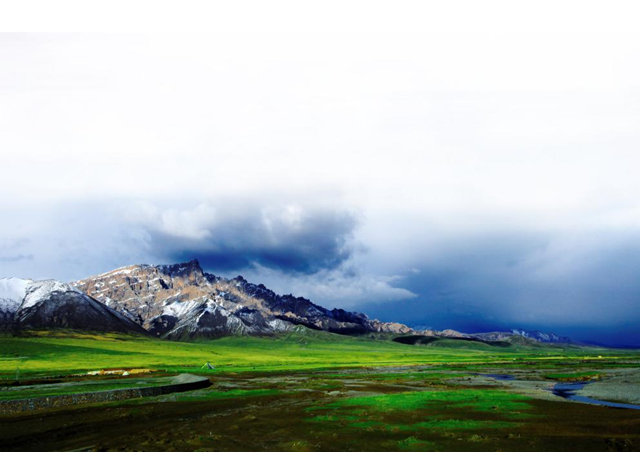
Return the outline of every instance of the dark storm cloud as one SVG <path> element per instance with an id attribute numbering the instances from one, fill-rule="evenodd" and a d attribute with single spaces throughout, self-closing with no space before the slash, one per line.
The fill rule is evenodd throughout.
<path id="1" fill-rule="evenodd" d="M 311 274 L 323 269 L 334 269 L 347 260 L 353 252 L 351 241 L 357 222 L 355 216 L 348 211 L 292 206 L 260 207 L 247 208 L 207 206 L 201 205 L 191 210 L 181 211 L 152 209 L 151 215 L 144 219 L 141 225 L 148 235 L 148 245 L 152 253 L 165 260 L 177 262 L 198 258 L 203 267 L 213 270 L 224 271 L 241 270 L 258 266 L 281 271 L 303 274 Z"/>
<path id="2" fill-rule="evenodd" d="M 142 204 L 113 201 L 97 204 L 77 204 L 29 210 L 34 217 L 22 222 L 31 226 L 30 239 L 7 238 L 0 248 L 0 275 L 74 280 L 134 263 L 175 263 L 197 258 L 206 269 L 228 276 L 241 273 L 253 282 L 262 282 L 278 292 L 307 296 L 322 305 L 358 310 L 379 319 L 442 329 L 451 328 L 467 332 L 523 328 L 551 331 L 586 341 L 617 345 L 640 345 L 637 327 L 640 321 L 640 233 L 631 228 L 566 230 L 511 228 L 499 232 L 483 233 L 455 230 L 435 230 L 409 218 L 393 217 L 393 227 L 373 225 L 375 233 L 364 234 L 358 216 L 348 209 L 254 200 L 250 202 L 227 202 L 204 204 Z M 5 236 L 23 229 L 16 215 L 7 215 Z M 402 228 L 419 223 L 419 233 Z"/>
<path id="3" fill-rule="evenodd" d="M 421 272 L 405 276 L 402 287 L 420 295 L 416 298 L 394 302 L 393 307 L 381 305 L 362 306 L 373 315 L 414 324 L 429 325 L 439 329 L 451 328 L 469 332 L 525 328 L 552 331 L 585 340 L 619 345 L 640 344 L 636 326 L 640 320 L 640 233 L 626 233 L 584 232 L 568 234 L 559 233 L 509 234 L 469 238 L 440 243 L 438 247 L 424 251 L 425 259 L 415 263 Z"/>

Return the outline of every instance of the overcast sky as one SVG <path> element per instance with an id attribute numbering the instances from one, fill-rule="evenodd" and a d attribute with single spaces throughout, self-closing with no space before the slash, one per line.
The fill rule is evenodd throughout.
<path id="1" fill-rule="evenodd" d="M 587 340 L 621 344 L 640 344 L 640 104 L 640 32 L 585 31 L 568 28 L 564 31 L 393 32 L 251 33 L 124 35 L 0 35 L 0 209 L 0 275 L 73 280 L 133 263 L 168 263 L 198 258 L 206 270 L 229 277 L 241 274 L 278 292 L 305 296 L 324 306 L 361 310 L 381 319 L 471 332 L 514 327 L 549 330 Z"/>

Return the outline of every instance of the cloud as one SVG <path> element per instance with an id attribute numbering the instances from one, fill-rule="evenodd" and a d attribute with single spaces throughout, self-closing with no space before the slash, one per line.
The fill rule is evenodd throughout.
<path id="1" fill-rule="evenodd" d="M 176 204 L 169 201 L 126 202 L 119 200 L 32 206 L 16 216 L 10 209 L 2 226 L 5 242 L 1 248 L 0 269 L 4 276 L 73 280 L 134 263 L 172 263 L 198 258 L 205 269 L 230 278 L 240 273 L 254 283 L 263 283 L 276 292 L 304 296 L 324 306 L 352 309 L 385 320 L 472 331 L 504 329 L 514 327 L 550 330 L 582 339 L 621 344 L 635 343 L 634 327 L 640 320 L 637 304 L 640 287 L 640 233 L 627 224 L 563 229 L 543 228 L 529 229 L 520 224 L 497 230 L 488 216 L 484 221 L 492 227 L 446 228 L 397 213 L 386 224 L 370 216 L 367 223 L 352 209 L 320 203 L 304 203 L 281 196 L 273 199 L 186 201 Z M 29 234 L 28 241 L 17 232 Z"/>
<path id="2" fill-rule="evenodd" d="M 17 254 L 19 255 L 1 256 L 0 257 L 0 261 L 5 262 L 16 262 L 25 260 L 29 261 L 33 260 L 34 256 L 33 254 Z"/>
<path id="3" fill-rule="evenodd" d="M 489 234 L 441 235 L 432 242 L 413 245 L 418 251 L 410 265 L 419 269 L 419 273 L 409 272 L 401 285 L 420 296 L 415 299 L 403 301 L 390 306 L 365 305 L 360 307 L 386 319 L 392 318 L 414 324 L 431 324 L 438 328 L 457 328 L 467 331 L 522 327 L 582 335 L 582 340 L 597 336 L 598 330 L 612 339 L 612 331 L 618 331 L 618 343 L 625 343 L 624 338 L 636 337 L 629 325 L 640 322 L 640 312 L 637 307 L 640 290 L 640 233 L 632 230 L 578 229 L 569 231 L 549 230 L 534 232 L 520 230 Z"/>
<path id="4" fill-rule="evenodd" d="M 102 201 L 51 202 L 25 203 L 19 206 L 3 206 L 3 211 L 6 215 L 0 227 L 0 234 L 5 240 L 4 244 L 0 244 L 0 255 L 12 259 L 0 259 L 0 276 L 12 276 L 36 279 L 54 278 L 66 281 L 75 280 L 128 264 L 148 262 L 149 255 L 146 236 L 143 231 L 129 226 L 118 213 L 122 201 Z"/>
<path id="5" fill-rule="evenodd" d="M 415 299 L 418 295 L 406 289 L 401 287 L 404 277 L 397 275 L 393 276 L 375 275 L 363 272 L 354 263 L 352 259 L 335 268 L 331 269 L 323 269 L 313 274 L 293 275 L 262 267 L 256 267 L 244 275 L 248 279 L 257 282 L 261 282 L 273 290 L 280 293 L 290 293 L 308 298 L 317 303 L 329 308 L 356 309 L 364 305 L 379 304 L 391 310 L 394 303 L 400 300 Z"/>
<path id="6" fill-rule="evenodd" d="M 27 237 L 18 237 L 11 239 L 5 238 L 0 244 L 0 262 L 9 263 L 15 263 L 21 261 L 32 261 L 34 258 L 34 254 L 20 252 L 32 242 Z"/>
<path id="7" fill-rule="evenodd" d="M 304 295 L 327 304 L 350 306 L 387 319 L 466 329 L 523 326 L 594 331 L 601 326 L 615 331 L 625 318 L 638 320 L 640 202 L 638 107 L 640 68 L 637 30 L 627 33 L 432 32 L 409 34 L 306 34 L 294 40 L 278 35 L 244 33 L 194 36 L 58 36 L 0 37 L 0 56 L 6 70 L 0 72 L 1 163 L 0 168 L 0 238 L 13 245 L 0 249 L 0 271 L 3 275 L 76 279 L 131 263 L 166 263 L 196 258 L 216 273 L 244 273 L 281 291 Z"/>
<path id="8" fill-rule="evenodd" d="M 218 204 L 202 203 L 190 208 L 162 208 L 150 203 L 144 203 L 128 215 L 131 226 L 140 228 L 145 232 L 150 253 L 163 260 L 182 261 L 197 258 L 203 266 L 212 270 L 227 271 L 239 271 L 257 266 L 300 274 L 310 274 L 325 269 L 336 269 L 351 256 L 354 250 L 353 237 L 357 222 L 355 214 L 347 210 L 318 207 L 286 202 L 276 203 L 249 201 L 238 205 L 222 202 Z"/>

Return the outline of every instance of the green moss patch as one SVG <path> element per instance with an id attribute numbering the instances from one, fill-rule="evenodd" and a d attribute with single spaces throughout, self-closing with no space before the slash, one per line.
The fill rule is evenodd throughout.
<path id="1" fill-rule="evenodd" d="M 513 412 L 525 411 L 529 409 L 527 402 L 530 398 L 520 395 L 498 390 L 458 389 L 460 390 L 426 391 L 418 391 L 378 396 L 360 397 L 345 399 L 335 402 L 330 406 L 357 406 L 385 412 L 396 410 L 409 411 L 424 408 L 435 407 L 439 405 L 453 405 L 477 411 L 498 411 L 507 416 Z"/>

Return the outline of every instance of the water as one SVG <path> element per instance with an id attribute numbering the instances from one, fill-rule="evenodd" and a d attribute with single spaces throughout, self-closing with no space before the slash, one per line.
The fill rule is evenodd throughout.
<path id="1" fill-rule="evenodd" d="M 583 403 L 619 408 L 640 410 L 640 405 L 611 402 L 578 395 L 576 393 L 591 382 L 571 382 L 569 383 L 559 383 L 554 386 L 552 390 L 554 395 L 570 400 Z"/>
<path id="2" fill-rule="evenodd" d="M 557 383 L 551 390 L 553 394 L 568 400 L 584 403 L 617 408 L 640 410 L 640 405 L 611 402 L 578 395 L 576 393 L 592 382 L 568 382 L 566 383 Z M 495 379 L 496 380 L 515 380 L 514 375 L 502 374 L 477 374 Z"/>
<path id="3" fill-rule="evenodd" d="M 476 374 L 483 376 L 492 378 L 496 380 L 515 380 L 515 378 L 513 375 L 505 374 Z"/>

